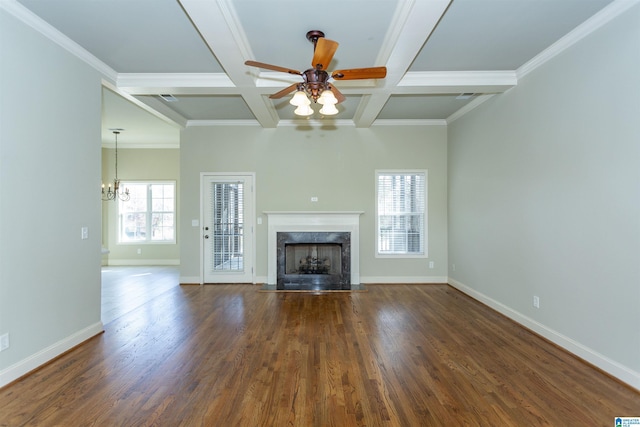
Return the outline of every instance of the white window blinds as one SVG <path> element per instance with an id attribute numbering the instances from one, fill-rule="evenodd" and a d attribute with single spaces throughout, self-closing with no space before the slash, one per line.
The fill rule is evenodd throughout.
<path id="1" fill-rule="evenodd" d="M 243 203 L 244 192 L 243 183 L 221 183 L 212 183 L 211 211 L 213 215 L 213 237 L 211 241 L 213 257 L 213 270 L 243 271 L 244 237 L 244 220 Z"/>
<path id="2" fill-rule="evenodd" d="M 413 255 L 422 256 L 426 255 L 425 247 L 426 243 L 425 219 L 426 215 L 426 172 L 377 172 L 377 251 L 378 255 Z"/>

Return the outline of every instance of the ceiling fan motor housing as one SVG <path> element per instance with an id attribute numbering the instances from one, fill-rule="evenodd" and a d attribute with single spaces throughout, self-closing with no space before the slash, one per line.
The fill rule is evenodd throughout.
<path id="1" fill-rule="evenodd" d="M 302 76 L 305 81 L 307 91 L 312 98 L 315 103 L 323 91 L 327 89 L 327 83 L 329 78 L 329 74 L 326 71 L 312 68 L 303 72 Z"/>

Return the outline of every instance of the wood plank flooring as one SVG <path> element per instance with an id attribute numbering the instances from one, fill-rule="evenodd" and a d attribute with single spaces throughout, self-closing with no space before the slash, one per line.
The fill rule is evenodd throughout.
<path id="1" fill-rule="evenodd" d="M 175 266 L 108 266 L 101 269 L 102 285 L 101 319 L 104 324 L 108 323 L 126 313 L 142 305 L 173 287 L 179 286 L 179 268 Z"/>
<path id="2" fill-rule="evenodd" d="M 640 394 L 594 369 L 447 285 L 369 285 L 366 293 L 269 293 L 251 285 L 176 286 L 105 325 L 105 332 L 16 383 L 0 389 L 0 426 L 437 426 L 612 426 L 615 416 L 640 416 Z"/>

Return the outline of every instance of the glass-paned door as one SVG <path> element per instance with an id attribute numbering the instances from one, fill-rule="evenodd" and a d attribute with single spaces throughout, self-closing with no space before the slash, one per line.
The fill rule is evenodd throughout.
<path id="1" fill-rule="evenodd" d="M 203 226 L 204 264 L 204 283 L 251 283 L 253 279 L 253 268 L 252 253 L 253 235 L 252 176 L 231 176 L 205 175 L 203 179 L 204 199 Z"/>

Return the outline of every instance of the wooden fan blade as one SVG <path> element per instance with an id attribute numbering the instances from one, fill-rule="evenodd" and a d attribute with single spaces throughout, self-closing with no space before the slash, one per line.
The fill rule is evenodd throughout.
<path id="1" fill-rule="evenodd" d="M 333 85 L 329 84 L 328 86 L 336 98 L 338 102 L 339 103 L 343 102 L 346 99 L 344 95 Z"/>
<path id="2" fill-rule="evenodd" d="M 343 80 L 366 79 L 375 79 L 387 77 L 386 76 L 387 71 L 386 67 L 371 67 L 369 68 L 364 68 L 341 70 L 334 71 L 331 77 L 337 80 Z"/>
<path id="3" fill-rule="evenodd" d="M 328 67 L 340 43 L 330 40 L 326 39 L 323 37 L 317 39 L 314 54 L 312 61 L 312 67 L 315 69 L 319 69 L 326 70 Z"/>
<path id="4" fill-rule="evenodd" d="M 298 83 L 295 83 L 280 91 L 269 96 L 270 99 L 279 99 L 297 89 Z"/>
<path id="5" fill-rule="evenodd" d="M 301 75 L 303 74 L 299 71 L 283 67 L 273 65 L 254 61 L 248 60 L 246 62 L 245 60 L 245 65 L 263 68 L 275 71 L 283 72 L 296 75 Z"/>

